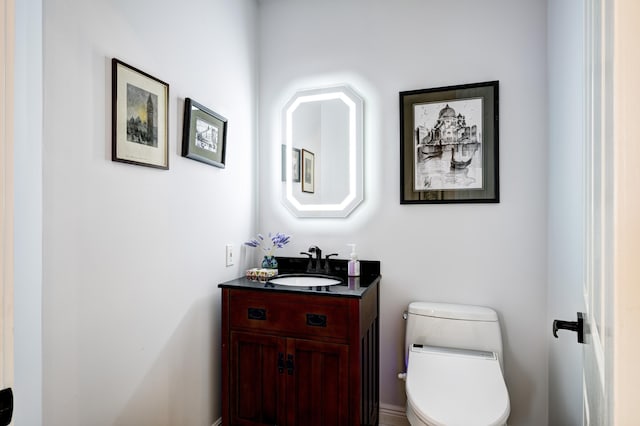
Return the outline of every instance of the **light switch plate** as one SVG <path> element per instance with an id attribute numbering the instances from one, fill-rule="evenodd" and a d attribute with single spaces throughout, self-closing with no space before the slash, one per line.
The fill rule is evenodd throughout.
<path id="1" fill-rule="evenodd" d="M 226 247 L 226 267 L 231 266 L 234 264 L 233 251 L 233 244 L 227 244 Z"/>

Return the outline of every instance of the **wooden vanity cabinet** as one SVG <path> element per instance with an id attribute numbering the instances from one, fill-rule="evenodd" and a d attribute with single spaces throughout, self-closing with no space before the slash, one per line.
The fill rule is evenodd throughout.
<path id="1" fill-rule="evenodd" d="M 378 368 L 379 364 L 378 289 L 377 282 L 360 297 L 346 297 L 308 293 L 282 292 L 234 288 L 222 288 L 222 425 L 268 425 L 307 426 L 376 425 L 378 421 Z"/>

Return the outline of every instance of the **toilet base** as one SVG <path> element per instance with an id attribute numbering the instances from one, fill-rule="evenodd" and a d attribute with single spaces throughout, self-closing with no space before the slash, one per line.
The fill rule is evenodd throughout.
<path id="1" fill-rule="evenodd" d="M 419 418 L 417 416 L 412 409 L 410 404 L 407 404 L 406 411 L 406 416 L 408 421 L 411 426 L 441 426 L 439 425 L 433 425 L 424 422 Z M 499 425 L 502 426 L 508 426 L 507 423 L 503 423 L 505 424 Z"/>

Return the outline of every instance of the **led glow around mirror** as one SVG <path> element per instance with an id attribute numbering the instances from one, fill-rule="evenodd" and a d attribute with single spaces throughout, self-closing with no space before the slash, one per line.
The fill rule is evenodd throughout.
<path id="1" fill-rule="evenodd" d="M 285 153 L 285 180 L 283 202 L 293 214 L 299 217 L 345 217 L 351 213 L 363 199 L 363 146 L 362 130 L 363 120 L 363 101 L 349 86 L 336 86 L 326 88 L 298 91 L 286 105 L 283 111 L 283 124 L 286 148 Z M 317 105 L 326 107 L 331 102 L 340 101 L 343 106 L 339 111 L 345 110 L 347 127 L 345 141 L 347 146 L 344 152 L 348 155 L 346 171 L 332 169 L 331 175 L 340 176 L 344 173 L 346 193 L 343 198 L 335 202 L 324 202 L 310 201 L 311 197 L 306 194 L 296 194 L 294 190 L 293 165 L 292 155 L 294 148 L 298 149 L 305 148 L 301 142 L 295 140 L 294 127 L 296 120 L 296 112 L 300 112 L 301 107 L 308 105 Z M 324 198 L 342 197 L 342 193 L 337 190 L 332 194 L 327 193 L 335 188 L 326 188 L 332 185 L 320 182 L 320 187 L 324 192 Z M 322 159 L 330 164 L 339 163 L 337 158 L 332 158 L 328 155 L 341 156 L 341 152 L 327 153 L 328 149 L 325 145 Z M 334 123 L 325 119 L 324 126 L 329 129 Z"/>

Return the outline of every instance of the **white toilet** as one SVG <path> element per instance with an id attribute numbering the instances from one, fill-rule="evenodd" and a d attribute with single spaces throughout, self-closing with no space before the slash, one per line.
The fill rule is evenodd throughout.
<path id="1" fill-rule="evenodd" d="M 407 373 L 400 376 L 406 378 L 407 418 L 412 426 L 424 425 L 433 426 L 484 426 L 505 425 L 510 412 L 509 395 L 502 375 L 502 342 L 497 313 L 488 307 L 425 302 L 413 302 L 408 306 L 405 341 Z"/>

